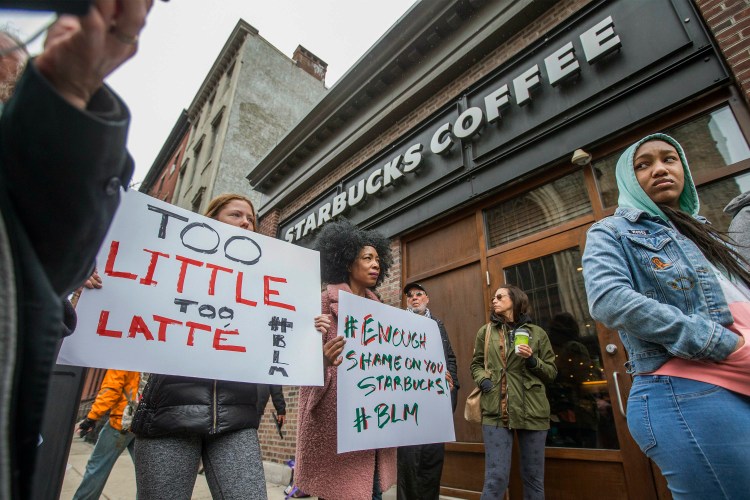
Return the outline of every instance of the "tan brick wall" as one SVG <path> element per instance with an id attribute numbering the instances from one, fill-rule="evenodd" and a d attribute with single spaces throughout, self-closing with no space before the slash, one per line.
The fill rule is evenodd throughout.
<path id="1" fill-rule="evenodd" d="M 266 236 L 275 237 L 277 232 L 281 213 L 279 208 L 274 209 L 258 220 L 257 232 Z"/>
<path id="2" fill-rule="evenodd" d="M 298 416 L 297 412 L 299 401 L 299 386 L 284 386 L 283 390 L 286 403 L 286 422 L 282 430 L 284 434 L 284 440 L 279 437 L 271 413 L 274 409 L 271 399 L 269 400 L 258 431 L 259 438 L 261 445 L 263 461 L 283 463 L 294 456 Z"/>
<path id="3" fill-rule="evenodd" d="M 750 3 L 746 0 L 695 0 L 695 1 L 719 46 L 728 64 L 733 75 L 741 90 L 746 102 L 750 103 Z"/>
<path id="4" fill-rule="evenodd" d="M 391 249 L 393 257 L 393 263 L 389 271 L 389 275 L 378 288 L 378 293 L 382 301 L 386 304 L 396 307 L 401 307 L 401 248 L 400 239 L 396 238 L 391 241 Z"/>

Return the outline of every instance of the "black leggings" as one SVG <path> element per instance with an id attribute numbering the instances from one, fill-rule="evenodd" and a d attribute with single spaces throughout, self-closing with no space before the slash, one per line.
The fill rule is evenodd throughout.
<path id="1" fill-rule="evenodd" d="M 138 436 L 135 441 L 135 456 L 137 495 L 139 500 L 189 500 L 192 495 L 201 458 L 208 486 L 214 499 L 256 499 L 267 500 L 267 493 L 259 443 L 256 429 L 245 429 L 213 436 L 201 436 L 197 435 L 173 437 L 145 438 Z"/>
<path id="2" fill-rule="evenodd" d="M 504 493 L 508 486 L 512 458 L 513 430 L 501 427 L 482 425 L 485 450 L 485 475 L 484 484 L 481 500 L 494 500 L 504 498 Z M 521 464 L 521 474 L 524 486 L 523 491 L 523 500 L 544 500 L 544 475 L 545 445 L 547 430 L 538 431 L 534 430 L 514 430 L 518 434 Z"/>

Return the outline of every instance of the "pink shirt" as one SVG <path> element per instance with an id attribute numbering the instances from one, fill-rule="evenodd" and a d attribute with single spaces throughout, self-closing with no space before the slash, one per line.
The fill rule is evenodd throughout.
<path id="1" fill-rule="evenodd" d="M 741 348 L 728 356 L 725 360 L 718 362 L 703 360 L 690 360 L 674 357 L 651 374 L 675 376 L 704 382 L 716 385 L 738 393 L 750 396 L 750 290 L 744 285 L 731 282 L 719 272 L 715 270 L 735 322 L 726 328 L 744 337 L 745 343 Z"/>

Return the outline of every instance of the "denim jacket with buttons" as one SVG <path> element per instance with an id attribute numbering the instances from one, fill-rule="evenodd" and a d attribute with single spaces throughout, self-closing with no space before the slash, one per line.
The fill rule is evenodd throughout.
<path id="1" fill-rule="evenodd" d="M 731 324 L 733 319 L 719 283 L 709 263 L 695 244 L 661 219 L 640 210 L 629 208 L 618 208 L 614 215 L 597 222 L 589 229 L 583 259 L 584 280 L 591 314 L 594 319 L 618 331 L 629 357 L 627 372 L 636 374 L 653 372 L 672 357 L 718 361 L 726 358 L 734 349 L 738 341 L 737 335 L 722 326 Z M 706 223 L 705 218 L 697 217 L 700 222 Z"/>

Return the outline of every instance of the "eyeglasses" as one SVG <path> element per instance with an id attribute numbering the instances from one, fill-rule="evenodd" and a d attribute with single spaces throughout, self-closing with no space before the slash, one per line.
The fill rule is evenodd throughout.
<path id="1" fill-rule="evenodd" d="M 499 301 L 501 300 L 505 297 L 509 297 L 509 295 L 507 294 L 497 294 L 493 297 Z"/>
<path id="2" fill-rule="evenodd" d="M 418 291 L 407 294 L 408 299 L 409 298 L 413 298 L 415 297 L 419 298 L 423 296 L 426 296 L 426 293 L 422 291 Z"/>

